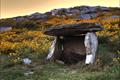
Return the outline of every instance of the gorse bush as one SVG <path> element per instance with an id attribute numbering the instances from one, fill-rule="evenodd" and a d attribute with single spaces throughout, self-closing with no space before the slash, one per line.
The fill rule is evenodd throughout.
<path id="1" fill-rule="evenodd" d="M 118 54 L 117 53 L 120 51 L 120 22 L 119 24 L 120 19 L 119 18 L 117 19 L 112 19 L 106 20 L 102 20 L 101 22 L 102 26 L 103 24 L 104 30 L 97 33 L 99 40 L 100 44 L 106 44 L 109 49 L 109 52 L 110 50 L 115 56 L 116 54 L 118 55 L 114 57 L 117 57 L 113 59 L 115 59 L 119 61 L 118 58 L 120 58 L 120 54 Z"/>
<path id="2" fill-rule="evenodd" d="M 0 53 L 1 53 L 0 55 L 7 55 L 8 57 L 11 61 L 16 63 L 18 61 L 22 58 L 27 57 L 31 57 L 31 55 L 39 56 L 37 55 L 42 54 L 43 54 L 47 52 L 50 45 L 50 40 L 52 39 L 44 35 L 39 31 L 26 31 L 18 33 L 14 31 L 13 32 L 9 31 L 7 32 L 2 32 L 0 35 L 1 38 L 0 43 Z"/>

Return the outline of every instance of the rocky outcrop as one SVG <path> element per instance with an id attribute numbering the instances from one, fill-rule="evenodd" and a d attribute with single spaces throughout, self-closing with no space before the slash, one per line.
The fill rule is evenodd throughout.
<path id="1" fill-rule="evenodd" d="M 99 15 L 96 13 L 92 13 L 88 14 L 79 14 L 81 15 L 77 18 L 78 20 L 85 19 L 92 19 L 97 17 Z"/>
<path id="2" fill-rule="evenodd" d="M 51 15 L 56 16 L 62 17 L 63 16 L 71 16 L 80 15 L 76 17 L 77 20 L 84 19 L 92 19 L 97 17 L 98 16 L 98 12 L 108 12 L 109 10 L 109 8 L 105 7 L 101 7 L 95 6 L 97 7 L 84 6 L 80 6 L 82 7 L 76 7 L 78 8 L 74 7 L 76 8 L 70 8 L 66 9 L 64 8 L 51 10 Z"/>
<path id="3" fill-rule="evenodd" d="M 29 19 L 43 19 L 47 18 L 47 15 L 46 14 L 42 14 L 37 12 L 28 16 Z"/>
<path id="4" fill-rule="evenodd" d="M 5 31 L 11 30 L 13 28 L 11 27 L 0 27 L 0 32 Z"/>

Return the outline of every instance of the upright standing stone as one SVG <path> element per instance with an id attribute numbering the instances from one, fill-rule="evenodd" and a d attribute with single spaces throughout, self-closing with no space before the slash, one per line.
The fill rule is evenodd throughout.
<path id="1" fill-rule="evenodd" d="M 47 60 L 50 59 L 53 55 L 54 54 L 56 41 L 58 39 L 55 38 L 52 42 L 50 49 L 49 47 L 49 52 L 47 58 Z"/>
<path id="2" fill-rule="evenodd" d="M 86 51 L 86 55 L 87 53 L 85 63 L 88 64 L 93 64 L 95 60 L 96 51 L 97 51 L 98 42 L 96 34 L 92 32 L 88 32 L 87 34 L 86 32 L 85 38 L 84 45 L 85 43 Z"/>

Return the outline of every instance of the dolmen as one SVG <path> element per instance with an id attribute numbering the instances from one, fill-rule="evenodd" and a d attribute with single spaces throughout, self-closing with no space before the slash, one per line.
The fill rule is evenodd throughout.
<path id="1" fill-rule="evenodd" d="M 54 36 L 54 40 L 52 41 L 51 46 L 49 49 L 49 52 L 47 56 L 47 60 L 51 60 L 55 61 L 58 60 L 62 61 L 66 64 L 74 64 L 79 62 L 80 61 L 85 61 L 85 64 L 93 64 L 95 61 L 96 51 L 97 53 L 98 40 L 96 34 L 96 32 L 103 30 L 103 29 L 100 24 L 96 23 L 79 23 L 75 24 L 66 24 L 56 25 L 52 26 L 44 31 L 44 34 L 52 36 Z"/>

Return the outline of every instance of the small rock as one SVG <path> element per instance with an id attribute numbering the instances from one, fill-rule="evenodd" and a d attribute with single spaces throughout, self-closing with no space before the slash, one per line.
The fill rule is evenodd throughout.
<path id="1" fill-rule="evenodd" d="M 24 64 L 29 65 L 31 64 L 29 63 L 33 62 L 28 58 L 24 58 L 23 61 Z"/>
<path id="2" fill-rule="evenodd" d="M 106 18 L 103 18 L 103 20 L 107 20 L 111 19 L 120 18 L 120 16 L 116 15 L 112 16 Z"/>
<path id="3" fill-rule="evenodd" d="M 26 72 L 23 74 L 26 76 L 34 74 L 34 72 L 30 71 Z"/>
<path id="4" fill-rule="evenodd" d="M 105 7 L 101 7 L 101 10 L 104 11 L 109 11 L 109 8 Z"/>
<path id="5" fill-rule="evenodd" d="M 91 19 L 91 18 L 90 14 L 82 14 L 80 15 L 81 19 Z"/>

